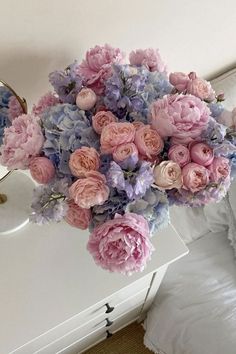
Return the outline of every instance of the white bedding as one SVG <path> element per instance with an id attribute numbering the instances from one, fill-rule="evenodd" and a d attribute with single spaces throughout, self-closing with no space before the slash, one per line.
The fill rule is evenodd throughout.
<path id="1" fill-rule="evenodd" d="M 163 353 L 159 349 L 168 354 L 236 354 L 236 280 L 235 261 L 232 248 L 227 240 L 227 231 L 215 233 L 211 232 L 189 245 L 190 254 L 171 266 L 150 312 L 145 323 L 146 331 L 144 342 L 147 347 L 157 353 Z"/>

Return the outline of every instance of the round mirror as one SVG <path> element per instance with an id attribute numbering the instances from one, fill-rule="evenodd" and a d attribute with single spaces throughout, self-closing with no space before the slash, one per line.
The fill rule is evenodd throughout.
<path id="1" fill-rule="evenodd" d="M 31 197 L 34 184 L 30 177 L 24 173 L 19 171 L 9 171 L 4 167 L 0 165 L 0 235 L 8 234 L 19 229 L 29 221 L 29 210 L 31 202 Z M 0 149 L 4 139 L 4 135 L 5 129 L 11 127 L 12 121 L 22 114 L 27 113 L 27 105 L 25 99 L 21 98 L 17 94 L 10 86 L 0 79 Z"/>

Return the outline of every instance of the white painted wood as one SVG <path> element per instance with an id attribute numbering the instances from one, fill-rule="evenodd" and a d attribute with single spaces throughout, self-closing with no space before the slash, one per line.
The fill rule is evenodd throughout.
<path id="1" fill-rule="evenodd" d="M 152 240 L 156 250 L 143 273 L 135 274 L 129 277 L 119 274 L 110 273 L 96 266 L 91 256 L 86 250 L 86 245 L 89 233 L 79 231 L 65 224 L 60 224 L 41 227 L 34 225 L 28 225 L 22 230 L 15 233 L 13 237 L 0 239 L 0 312 L 1 316 L 0 329 L 0 353 L 31 354 L 85 323 L 82 320 L 84 312 L 97 308 L 108 298 L 115 303 L 122 302 L 122 298 L 117 299 L 123 291 L 123 299 L 129 297 L 133 290 L 133 295 L 149 285 L 153 273 L 164 265 L 168 264 L 181 257 L 187 253 L 187 249 L 171 226 L 159 232 Z M 88 322 L 90 318 L 85 316 L 84 321 Z"/>

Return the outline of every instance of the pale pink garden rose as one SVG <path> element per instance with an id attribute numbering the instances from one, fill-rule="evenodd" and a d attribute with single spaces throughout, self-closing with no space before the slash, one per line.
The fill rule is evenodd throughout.
<path id="1" fill-rule="evenodd" d="M 131 123 L 134 125 L 134 126 L 136 130 L 137 130 L 145 125 L 144 124 L 144 123 L 140 121 L 135 121 Z"/>
<path id="2" fill-rule="evenodd" d="M 33 115 L 28 114 L 24 114 L 12 120 L 12 124 L 9 128 L 5 128 L 3 143 L 0 149 L 0 163 L 5 166 L 10 170 L 19 169 L 28 169 L 31 158 L 39 155 L 42 149 L 44 141 L 44 137 L 39 123 L 39 119 Z"/>
<path id="3" fill-rule="evenodd" d="M 162 190 L 167 190 L 175 188 L 178 189 L 182 187 L 183 182 L 181 169 L 178 163 L 171 161 L 167 160 L 169 161 L 163 161 L 158 165 L 154 168 L 154 177 L 155 183 L 158 188 Z"/>
<path id="4" fill-rule="evenodd" d="M 212 163 L 208 168 L 210 173 L 210 180 L 217 183 L 220 181 L 224 180 L 229 176 L 230 172 L 230 168 L 229 161 L 227 158 L 221 157 L 215 157 Z"/>
<path id="5" fill-rule="evenodd" d="M 149 125 L 145 125 L 136 130 L 135 138 L 134 142 L 137 147 L 140 154 L 150 159 L 157 156 L 163 149 L 164 148 L 164 144 L 163 140 L 154 128 L 153 130 Z"/>
<path id="6" fill-rule="evenodd" d="M 169 75 L 169 80 L 171 84 L 175 87 L 177 91 L 182 92 L 186 91 L 187 87 L 188 84 L 190 80 L 187 74 L 186 74 L 182 72 L 174 72 Z"/>
<path id="7" fill-rule="evenodd" d="M 97 100 L 97 97 L 95 93 L 92 89 L 88 88 L 82 88 L 80 92 L 77 94 L 76 99 L 76 104 L 80 110 L 88 110 L 92 109 L 95 105 Z"/>
<path id="8" fill-rule="evenodd" d="M 209 182 L 209 176 L 210 174 L 207 168 L 196 163 L 192 162 L 184 166 L 182 170 L 183 180 L 183 188 L 189 190 L 193 193 L 195 193 L 201 190 L 205 189 Z"/>
<path id="9" fill-rule="evenodd" d="M 138 150 L 135 144 L 133 143 L 127 143 L 125 144 L 120 145 L 114 150 L 113 154 L 113 158 L 116 163 L 123 162 L 123 161 L 131 157 L 136 161 L 137 160 L 138 162 Z"/>
<path id="10" fill-rule="evenodd" d="M 32 109 L 32 113 L 37 116 L 38 115 L 42 114 L 46 109 L 50 107 L 55 106 L 60 103 L 59 97 L 54 94 L 55 93 L 49 92 L 45 94 L 45 95 L 41 97 L 39 101 L 36 105 L 34 104 Z"/>
<path id="11" fill-rule="evenodd" d="M 106 183 L 106 179 L 104 175 L 96 171 L 92 171 L 87 173 L 86 178 L 79 179 L 70 186 L 69 192 L 71 199 L 73 199 L 76 204 L 83 208 L 89 209 L 91 207 L 97 205 L 102 205 L 108 199 L 109 193 L 109 188 Z"/>
<path id="12" fill-rule="evenodd" d="M 132 213 L 127 213 L 123 215 L 116 214 L 114 219 L 105 222 L 95 228 L 89 237 L 87 248 L 93 257 L 96 264 L 112 272 L 116 272 L 128 275 L 130 275 L 135 272 L 141 272 L 145 267 L 147 262 L 151 257 L 152 252 L 154 249 L 150 241 L 148 221 L 143 216 Z"/>
<path id="13" fill-rule="evenodd" d="M 9 100 L 8 107 L 8 118 L 12 123 L 12 120 L 21 115 L 24 113 L 21 105 L 17 98 L 15 96 L 11 96 Z"/>
<path id="14" fill-rule="evenodd" d="M 129 143 L 134 141 L 135 133 L 135 128 L 132 123 L 124 122 L 117 122 L 119 123 L 113 122 L 115 123 L 111 123 L 103 128 L 101 135 L 100 144 L 101 142 L 101 151 L 104 155 L 105 154 L 113 153 L 116 147 L 122 144 Z"/>
<path id="15" fill-rule="evenodd" d="M 65 219 L 66 222 L 72 226 L 80 229 L 85 230 L 89 227 L 89 224 L 91 220 L 91 210 L 82 208 L 76 204 L 72 201 L 69 201 L 68 204 L 68 208 L 67 213 L 64 219 Z"/>
<path id="16" fill-rule="evenodd" d="M 98 45 L 86 52 L 86 58 L 82 62 L 79 67 L 79 73 L 85 82 L 86 86 L 92 88 L 97 95 L 100 95 L 104 92 L 106 80 L 111 76 L 112 72 L 112 64 L 118 64 L 123 62 L 123 55 L 119 48 L 113 48 L 107 44 L 103 46 L 98 46 Z"/>
<path id="17" fill-rule="evenodd" d="M 190 150 L 191 160 L 196 163 L 203 166 L 209 166 L 212 162 L 214 158 L 214 154 L 213 149 L 208 146 L 207 144 L 203 143 L 194 143 L 190 146 Z"/>
<path id="18" fill-rule="evenodd" d="M 71 154 L 69 162 L 69 167 L 71 171 L 72 175 L 76 176 L 77 177 L 86 177 L 87 173 L 91 171 L 97 171 L 99 168 L 100 164 L 100 160 L 98 152 L 93 148 L 91 147 L 83 147 L 79 149 L 77 149 Z"/>
<path id="19" fill-rule="evenodd" d="M 211 101 L 215 99 L 215 92 L 212 87 L 210 83 L 210 82 L 200 78 L 198 78 L 195 72 L 193 72 L 189 74 L 189 77 L 190 79 L 187 85 L 187 91 L 188 93 L 196 96 L 203 100 Z"/>
<path id="20" fill-rule="evenodd" d="M 103 128 L 109 124 L 113 122 L 117 122 L 117 118 L 116 117 L 112 112 L 108 111 L 98 111 L 92 118 L 92 124 L 93 128 L 97 134 L 101 135 Z"/>
<path id="21" fill-rule="evenodd" d="M 161 137 L 175 137 L 181 145 L 181 141 L 186 144 L 197 138 L 206 127 L 208 123 L 210 115 L 210 111 L 205 102 L 202 101 L 198 98 L 192 95 L 187 95 L 178 94 L 174 95 L 167 95 L 152 104 L 150 110 L 150 116 L 152 127 L 157 130 Z"/>
<path id="22" fill-rule="evenodd" d="M 185 146 L 180 144 L 176 144 L 176 145 L 171 146 L 168 152 L 168 156 L 169 160 L 171 160 L 179 164 L 181 168 L 187 164 L 191 161 L 189 149 Z"/>
<path id="23" fill-rule="evenodd" d="M 146 49 L 139 49 L 131 52 L 129 56 L 130 64 L 136 66 L 145 66 L 148 70 L 152 72 L 156 71 L 161 72 L 166 72 L 166 66 L 161 57 L 158 49 L 155 49 L 157 50 L 150 48 Z"/>
<path id="24" fill-rule="evenodd" d="M 34 157 L 30 162 L 29 167 L 32 178 L 38 183 L 41 184 L 46 184 L 52 180 L 55 176 L 55 168 L 53 164 L 48 158 L 44 157 Z"/>

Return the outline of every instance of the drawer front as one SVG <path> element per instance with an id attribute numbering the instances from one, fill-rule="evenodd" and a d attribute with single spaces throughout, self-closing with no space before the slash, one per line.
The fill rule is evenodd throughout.
<path id="1" fill-rule="evenodd" d="M 90 335 L 79 341 L 74 343 L 70 346 L 67 347 L 60 351 L 56 352 L 56 354 L 78 354 L 82 353 L 88 349 L 101 341 L 105 339 L 108 340 L 110 338 L 106 339 L 107 334 L 106 333 L 107 328 L 100 328 L 100 329 Z M 138 306 L 140 307 L 134 309 L 127 314 L 118 318 L 114 324 L 109 329 L 109 333 L 114 333 L 129 324 L 136 320 L 139 316 L 142 308 L 142 306 Z"/>
<path id="2" fill-rule="evenodd" d="M 118 318 L 127 313 L 131 312 L 133 309 L 143 305 L 146 296 L 148 291 L 148 288 L 139 293 L 134 297 L 130 298 L 125 302 L 119 305 L 112 313 L 108 314 L 102 314 L 101 316 L 97 317 L 93 320 L 88 322 L 83 326 L 76 329 L 72 331 L 63 337 L 36 352 L 38 354 L 46 354 L 55 353 L 62 349 L 83 338 L 94 332 L 101 330 L 103 333 L 105 328 L 107 331 L 109 328 L 113 328 L 116 324 Z M 105 326 L 109 323 L 109 327 Z"/>

